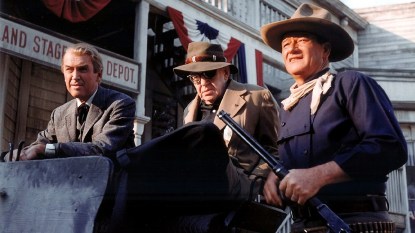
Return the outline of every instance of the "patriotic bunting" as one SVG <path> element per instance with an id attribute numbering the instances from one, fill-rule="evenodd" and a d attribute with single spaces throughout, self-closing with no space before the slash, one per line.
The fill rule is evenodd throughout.
<path id="1" fill-rule="evenodd" d="M 194 19 L 171 7 L 166 7 L 169 15 L 178 34 L 180 40 L 184 48 L 187 50 L 188 44 L 193 41 L 206 41 L 211 43 L 220 44 L 224 51 L 224 55 L 227 59 L 228 62 L 230 62 L 237 52 L 241 44 L 240 41 L 230 36 L 225 34 L 205 23 L 198 20 Z"/>
<path id="2" fill-rule="evenodd" d="M 77 0 L 78 1 L 70 0 L 42 0 L 46 8 L 47 8 L 57 16 L 65 19 L 73 23 L 83 22 L 88 20 L 94 16 L 106 6 L 108 5 L 111 0 L 81 0 L 83 1 Z"/>

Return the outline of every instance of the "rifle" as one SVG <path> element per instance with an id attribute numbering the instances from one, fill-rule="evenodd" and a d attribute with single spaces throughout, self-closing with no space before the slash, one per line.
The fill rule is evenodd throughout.
<path id="1" fill-rule="evenodd" d="M 219 119 L 220 119 L 228 126 L 246 143 L 267 163 L 275 174 L 282 180 L 289 172 L 277 159 L 270 154 L 250 135 L 222 109 L 218 114 Z M 325 204 L 320 201 L 317 197 L 311 197 L 307 202 L 314 208 L 316 208 L 317 212 L 326 220 L 328 228 L 330 229 L 330 232 L 337 233 L 350 233 L 351 231 L 350 227 L 337 215 Z"/>

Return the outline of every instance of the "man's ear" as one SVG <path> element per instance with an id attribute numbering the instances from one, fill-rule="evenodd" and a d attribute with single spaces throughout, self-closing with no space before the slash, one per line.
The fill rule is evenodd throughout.
<path id="1" fill-rule="evenodd" d="M 230 68 L 231 67 L 227 66 L 226 67 L 225 66 L 223 70 L 225 78 L 228 79 L 230 76 Z"/>
<path id="2" fill-rule="evenodd" d="M 98 72 L 97 73 L 97 82 L 100 83 L 101 83 L 102 79 L 102 71 Z"/>
<path id="3" fill-rule="evenodd" d="M 323 44 L 323 48 L 325 53 L 327 56 L 327 57 L 330 55 L 331 51 L 331 44 L 327 42 Z"/>

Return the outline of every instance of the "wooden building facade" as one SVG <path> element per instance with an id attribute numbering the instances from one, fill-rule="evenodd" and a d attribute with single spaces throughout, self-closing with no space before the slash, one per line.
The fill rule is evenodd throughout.
<path id="1" fill-rule="evenodd" d="M 410 233 L 409 203 L 415 201 L 413 196 L 408 200 L 408 184 L 414 184 L 415 129 L 415 67 L 415 48 L 414 17 L 415 3 L 396 5 L 392 7 L 352 10 L 338 0 L 220 0 L 130 0 L 108 1 L 85 18 L 76 13 L 60 12 L 46 4 L 47 0 L 4 0 L 1 7 L 0 46 L 0 134 L 2 151 L 8 150 L 10 141 L 16 145 L 22 140 L 29 143 L 35 140 L 37 132 L 45 128 L 52 110 L 72 98 L 66 91 L 58 62 L 65 44 L 81 41 L 93 44 L 106 56 L 107 74 L 103 85 L 122 91 L 136 99 L 137 108 L 135 126 L 136 146 L 180 127 L 183 119 L 182 114 L 184 108 L 196 94 L 190 82 L 174 75 L 171 68 L 182 64 L 186 52 L 168 9 L 173 9 L 181 13 L 187 20 L 198 21 L 217 30 L 225 36 L 234 38 L 241 43 L 232 61 L 243 72 L 233 77 L 239 81 L 267 86 L 278 101 L 288 96 L 292 80 L 284 70 L 280 54 L 272 50 L 262 42 L 259 32 L 260 25 L 288 18 L 302 2 L 312 2 L 328 9 L 336 15 L 339 24 L 347 30 L 355 42 L 355 53 L 346 60 L 332 64 L 333 70 L 357 69 L 374 77 L 384 88 L 392 101 L 409 145 L 409 161 L 407 166 L 392 174 L 388 185 L 391 209 L 402 232 Z M 126 77 L 126 71 L 121 74 L 114 64 L 131 68 L 130 76 Z M 73 4 L 83 4 L 80 0 Z M 286 226 L 281 232 L 288 231 Z"/>

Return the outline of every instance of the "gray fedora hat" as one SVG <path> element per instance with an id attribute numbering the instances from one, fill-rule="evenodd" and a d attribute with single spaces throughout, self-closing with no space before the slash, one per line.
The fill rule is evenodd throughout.
<path id="1" fill-rule="evenodd" d="M 230 72 L 233 74 L 237 73 L 238 71 L 237 67 L 230 63 L 226 62 L 223 50 L 219 44 L 211 44 L 207 42 L 191 42 L 188 46 L 188 51 L 184 65 L 178 66 L 173 69 L 176 74 L 180 76 L 185 76 L 191 73 L 197 73 L 214 70 L 228 66 L 230 67 Z"/>
<path id="2" fill-rule="evenodd" d="M 304 3 L 299 6 L 290 19 L 275 22 L 267 24 L 261 27 L 261 35 L 264 42 L 272 48 L 279 52 L 282 50 L 281 45 L 284 34 L 292 32 L 307 32 L 315 35 L 330 43 L 331 45 L 331 53 L 328 59 L 333 62 L 343 60 L 352 54 L 354 49 L 354 43 L 351 37 L 343 28 L 333 21 L 334 17 L 330 12 L 323 8 L 312 4 Z"/>

